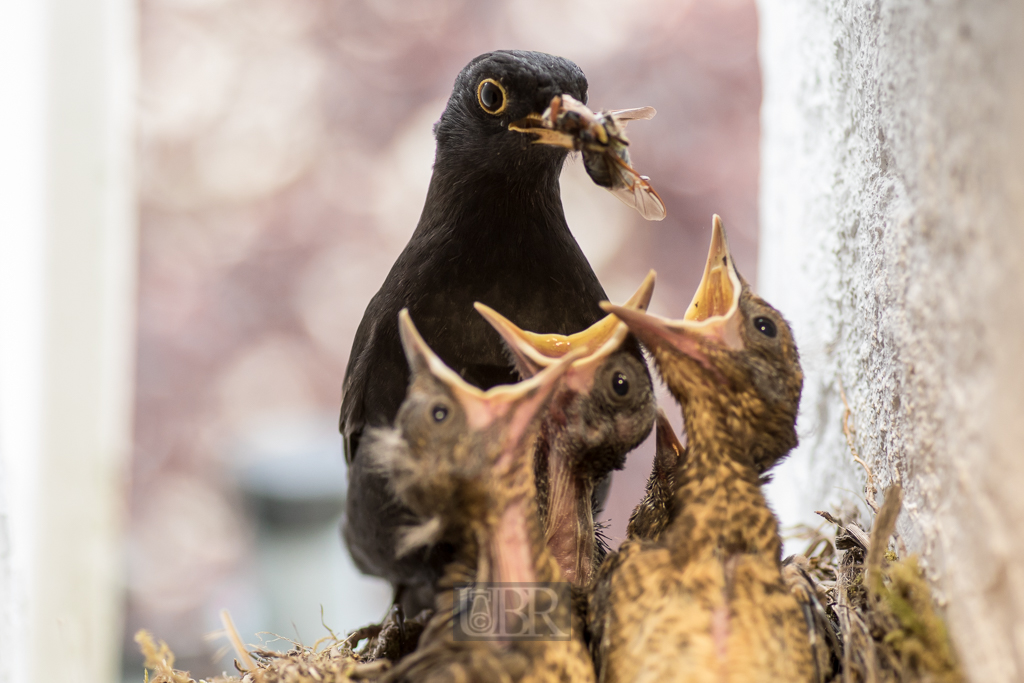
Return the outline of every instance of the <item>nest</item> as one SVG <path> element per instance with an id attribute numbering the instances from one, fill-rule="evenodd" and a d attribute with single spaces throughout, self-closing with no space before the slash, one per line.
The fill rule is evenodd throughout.
<path id="1" fill-rule="evenodd" d="M 886 491 L 884 504 L 878 509 L 870 535 L 856 522 L 844 523 L 826 511 L 816 513 L 835 526 L 834 540 L 815 529 L 805 555 L 787 559 L 784 574 L 803 604 L 811 604 L 818 617 L 814 643 L 819 666 L 819 680 L 847 683 L 901 683 L 905 682 L 958 683 L 964 679 L 944 622 L 937 608 L 928 583 L 914 554 L 902 560 L 890 545 L 902 499 L 902 489 L 895 484 Z"/>
<path id="2" fill-rule="evenodd" d="M 887 490 L 884 503 L 878 511 L 870 535 L 856 522 L 844 523 L 826 511 L 817 513 L 836 528 L 834 539 L 820 530 L 812 531 L 806 554 L 787 559 L 783 573 L 805 609 L 818 665 L 818 679 L 823 683 L 960 683 L 964 678 L 943 620 L 933 600 L 931 589 L 914 555 L 901 560 L 897 552 L 889 547 L 903 495 L 898 485 Z M 243 643 L 226 612 L 222 614 L 226 634 L 236 650 L 237 675 L 196 682 L 188 673 L 174 669 L 174 655 L 163 641 L 158 643 L 146 630 L 135 635 L 148 667 L 147 683 L 341 683 L 376 680 L 415 646 L 428 615 L 405 620 L 396 608 L 382 624 L 365 627 L 340 638 L 332 633 L 311 646 L 296 644 L 289 652 L 279 653 L 259 648 L 250 650 Z"/>
<path id="3" fill-rule="evenodd" d="M 221 613 L 225 631 L 238 657 L 234 663 L 238 676 L 223 676 L 197 681 L 186 672 L 174 668 L 175 656 L 164 641 L 157 642 L 149 632 L 141 630 L 134 636 L 145 659 L 146 683 L 344 683 L 376 680 L 390 667 L 392 659 L 397 659 L 413 649 L 422 629 L 422 619 L 404 620 L 394 612 L 382 624 L 365 627 L 340 638 L 332 632 L 311 646 L 294 643 L 291 650 L 281 653 L 260 648 L 250 650 L 243 643 L 227 611 Z M 357 651 L 353 647 L 365 639 L 365 646 Z"/>
<path id="4" fill-rule="evenodd" d="M 965 680 L 946 627 L 916 556 L 900 557 L 893 545 L 896 521 L 902 505 L 902 489 L 898 484 L 888 487 L 882 506 L 876 504 L 873 472 L 856 451 L 848 404 L 842 424 L 853 458 L 867 473 L 866 501 L 875 514 L 870 534 L 856 521 L 844 522 L 826 511 L 817 513 L 836 529 L 833 537 L 820 529 L 808 530 L 809 544 L 804 554 L 786 559 L 783 566 L 784 577 L 803 608 L 816 661 L 818 683 L 960 683 Z M 426 612 L 407 620 L 396 607 L 382 624 L 365 627 L 340 638 L 331 633 L 310 647 L 297 644 L 286 653 L 246 648 L 226 612 L 222 614 L 226 634 L 239 657 L 234 663 L 239 675 L 197 682 L 185 672 L 173 669 L 174 655 L 164 642 L 157 643 L 146 630 L 135 635 L 146 661 L 148 683 L 341 683 L 376 680 L 414 648 L 430 615 Z"/>

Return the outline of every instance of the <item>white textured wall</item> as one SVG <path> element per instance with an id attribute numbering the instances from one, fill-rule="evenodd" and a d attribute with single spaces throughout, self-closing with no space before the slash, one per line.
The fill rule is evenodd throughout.
<path id="1" fill-rule="evenodd" d="M 849 455 L 841 430 L 840 381 L 850 398 L 859 449 L 876 472 L 880 488 L 899 476 L 908 494 L 898 528 L 911 550 L 923 553 L 932 579 L 947 604 L 952 631 L 973 681 L 1024 680 L 1024 206 L 1024 3 L 1008 0 L 884 0 L 878 1 L 760 0 L 761 52 L 764 79 L 760 291 L 793 322 L 807 374 L 800 424 L 802 446 L 782 471 L 772 495 L 785 520 L 807 519 L 810 511 L 862 492 L 864 477 Z"/>
<path id="2" fill-rule="evenodd" d="M 131 171 L 134 147 L 134 3 L 129 0 L 13 0 L 0 4 L 0 683 L 42 683 L 50 681 L 105 683 L 117 680 L 122 629 L 124 548 L 121 540 L 126 495 L 125 476 L 131 438 L 131 381 L 134 364 L 135 200 Z"/>
<path id="3" fill-rule="evenodd" d="M 28 591 L 31 584 L 29 509 L 35 480 L 32 453 L 38 452 L 41 385 L 44 196 L 45 116 L 45 9 L 42 3 L 28 1 L 7 3 L 0 10 L 0 683 L 18 683 L 28 680 Z"/>

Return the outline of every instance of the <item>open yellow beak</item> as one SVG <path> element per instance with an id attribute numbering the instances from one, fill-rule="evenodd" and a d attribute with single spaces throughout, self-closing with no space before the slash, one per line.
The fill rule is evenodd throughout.
<path id="1" fill-rule="evenodd" d="M 711 244 L 702 280 L 682 320 L 667 319 L 603 301 L 602 308 L 620 318 L 640 340 L 653 349 L 666 343 L 707 365 L 707 358 L 701 349 L 701 342 L 708 342 L 734 350 L 743 349 L 739 300 L 743 285 L 732 258 L 720 216 L 714 215 Z"/>
<path id="2" fill-rule="evenodd" d="M 736 269 L 730 252 L 721 219 L 716 213 L 713 217 L 712 237 L 704 272 L 699 286 L 684 316 L 684 321 L 703 322 L 712 318 L 726 317 L 737 308 L 742 287 L 741 279 Z"/>
<path id="3" fill-rule="evenodd" d="M 531 377 L 541 370 L 556 363 L 570 351 L 579 350 L 582 355 L 573 363 L 573 373 L 597 364 L 620 347 L 628 333 L 628 327 L 613 315 L 606 316 L 583 331 L 570 335 L 533 333 L 523 330 L 493 309 L 477 301 L 473 306 L 495 329 L 502 337 L 513 356 L 518 370 L 523 377 Z M 646 310 L 652 297 L 656 278 L 656 272 L 651 270 L 633 295 L 622 305 L 637 310 Z"/>
<path id="4" fill-rule="evenodd" d="M 399 329 L 402 345 L 413 376 L 427 372 L 447 387 L 465 412 L 469 428 L 482 431 L 490 429 L 500 422 L 507 423 L 505 449 L 514 449 L 527 432 L 535 417 L 550 397 L 557 383 L 581 352 L 575 352 L 568 354 L 532 377 L 516 384 L 497 386 L 485 391 L 469 384 L 443 362 L 425 342 L 413 323 L 407 309 L 403 309 L 399 314 Z"/>

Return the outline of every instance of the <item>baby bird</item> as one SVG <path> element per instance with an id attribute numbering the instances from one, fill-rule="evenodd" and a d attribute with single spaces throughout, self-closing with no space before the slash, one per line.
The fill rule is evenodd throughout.
<path id="1" fill-rule="evenodd" d="M 658 406 L 656 428 L 656 452 L 644 497 L 634 510 L 627 525 L 627 537 L 635 539 L 658 540 L 673 515 L 674 507 L 676 473 L 686 456 L 686 450 L 675 433 L 664 410 Z"/>
<path id="2" fill-rule="evenodd" d="M 635 342 L 625 325 L 611 314 L 583 331 L 572 335 L 540 334 L 524 331 L 486 305 L 477 302 L 476 308 L 502 336 L 523 379 L 559 363 L 570 352 L 577 351 L 582 355 L 567 369 L 541 422 L 534 448 L 538 503 L 546 541 L 567 579 L 579 588 L 589 586 L 594 571 L 607 551 L 597 542 L 594 519 L 600 496 L 595 494 L 610 477 L 611 470 L 623 468 L 626 455 L 648 436 L 654 420 L 655 404 L 650 375 L 644 363 L 636 357 Z M 651 270 L 635 294 L 624 305 L 637 310 L 646 310 L 653 292 L 656 274 Z"/>
<path id="3" fill-rule="evenodd" d="M 619 316 L 651 351 L 664 380 L 682 408 L 688 439 L 687 453 L 675 478 L 675 512 L 657 542 L 629 541 L 602 567 L 591 602 L 593 640 L 600 681 L 773 682 L 812 681 L 814 664 L 800 609 L 781 575 L 781 540 L 777 523 L 760 489 L 760 474 L 782 458 L 797 444 L 795 425 L 803 375 L 790 328 L 778 312 L 754 294 L 733 265 L 719 217 L 714 217 L 711 249 L 701 285 L 683 320 L 667 320 L 628 308 L 603 304 L 604 309 Z"/>
<path id="4" fill-rule="evenodd" d="M 530 445 L 541 412 L 577 354 L 570 355 L 526 381 L 483 391 L 465 382 L 429 349 L 403 308 L 399 324 L 401 342 L 412 372 L 408 393 L 397 414 L 394 428 L 369 430 L 366 438 L 391 441 L 386 447 L 372 447 L 376 465 L 392 484 L 396 497 L 418 515 L 423 523 L 405 531 L 399 548 L 406 553 L 434 545 L 443 538 L 457 549 L 439 584 L 434 615 L 421 636 L 417 650 L 400 661 L 384 681 L 594 681 L 593 666 L 581 638 L 581 624 L 572 624 L 571 603 L 566 589 L 565 599 L 548 606 L 553 623 L 564 624 L 564 638 L 527 641 L 508 638 L 502 640 L 456 639 L 454 627 L 472 615 L 496 621 L 504 618 L 496 603 L 483 603 L 485 612 L 478 615 L 476 599 L 468 601 L 454 590 L 460 584 L 517 584 L 565 586 L 557 564 L 546 547 L 537 517 Z"/>

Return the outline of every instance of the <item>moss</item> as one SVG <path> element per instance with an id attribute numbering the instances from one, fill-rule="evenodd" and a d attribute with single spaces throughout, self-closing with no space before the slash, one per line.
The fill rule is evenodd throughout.
<path id="1" fill-rule="evenodd" d="M 848 683 L 959 683 L 965 680 L 944 620 L 933 599 L 931 588 L 914 555 L 903 560 L 888 547 L 901 503 L 900 490 L 890 490 L 867 539 L 858 523 L 841 524 L 828 513 L 821 515 L 838 529 L 836 537 L 843 548 L 834 548 L 835 542 L 817 530 L 810 538 L 808 564 L 810 576 L 827 589 L 829 617 L 835 634 L 842 643 L 840 661 L 818 680 Z"/>
<path id="2" fill-rule="evenodd" d="M 928 583 L 920 569 L 916 557 L 912 556 L 906 560 L 893 562 L 884 572 L 884 585 L 880 588 L 875 606 L 877 621 L 888 625 L 882 642 L 892 648 L 906 676 L 905 680 L 925 680 L 940 683 L 955 683 L 963 679 L 944 621 L 936 609 Z"/>

